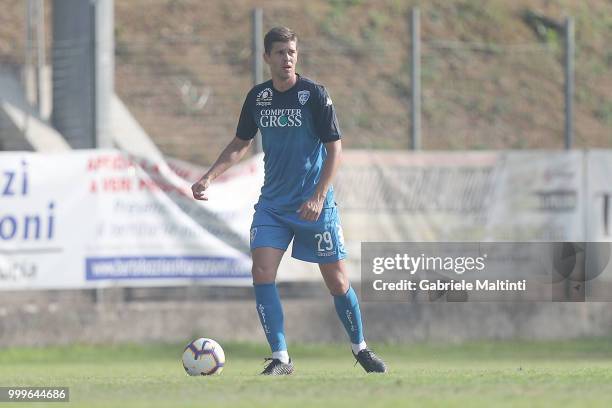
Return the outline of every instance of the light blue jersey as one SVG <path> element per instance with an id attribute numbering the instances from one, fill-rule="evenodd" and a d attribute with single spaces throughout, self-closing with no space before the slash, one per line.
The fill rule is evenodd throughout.
<path id="1" fill-rule="evenodd" d="M 314 194 L 326 156 L 325 143 L 341 139 L 341 135 L 332 101 L 323 86 L 298 75 L 296 85 L 284 92 L 277 91 L 270 80 L 254 87 L 248 94 L 243 105 L 237 130 L 236 136 L 244 140 L 253 139 L 258 129 L 261 132 L 265 166 L 265 177 L 259 201 L 260 205 L 277 210 L 286 211 L 295 211 Z M 323 207 L 328 208 L 335 206 L 333 188 L 330 187 Z"/>

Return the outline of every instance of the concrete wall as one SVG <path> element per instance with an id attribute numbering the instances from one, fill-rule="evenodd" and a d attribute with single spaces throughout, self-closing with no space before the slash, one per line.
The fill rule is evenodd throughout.
<path id="1" fill-rule="evenodd" d="M 222 341 L 234 340 L 263 342 L 264 338 L 255 309 L 250 288 L 225 288 L 213 291 L 208 288 L 176 288 L 172 289 L 109 289 L 93 291 L 3 292 L 0 307 L 0 346 L 37 345 L 81 343 L 112 343 L 149 341 L 184 342 L 197 335 L 213 337 Z M 610 304 L 604 303 L 450 303 L 428 304 L 374 303 L 362 302 L 362 309 L 367 339 L 371 341 L 402 342 L 419 342 L 426 341 L 457 342 L 480 339 L 563 339 L 590 336 L 603 336 L 612 334 L 612 316 Z M 283 300 L 288 341 L 321 342 L 346 342 L 346 336 L 335 314 L 332 299 L 320 285 L 310 285 L 305 288 L 280 287 Z"/>

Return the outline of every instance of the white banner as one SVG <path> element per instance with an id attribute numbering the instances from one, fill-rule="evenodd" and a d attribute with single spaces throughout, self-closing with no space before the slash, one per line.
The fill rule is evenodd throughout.
<path id="1" fill-rule="evenodd" d="M 352 152 L 344 156 L 342 169 L 337 180 L 337 199 L 341 207 L 346 238 L 357 242 L 366 241 L 543 241 L 583 240 L 583 156 L 581 152 L 567 152 L 515 151 L 507 152 L 408 153 L 404 152 Z"/>
<path id="2" fill-rule="evenodd" d="M 197 202 L 191 197 L 190 184 L 203 174 L 204 168 L 170 158 L 167 163 L 151 163 L 114 150 L 99 151 L 74 151 L 66 154 L 0 153 L 0 289 L 51 288 L 82 288 L 103 286 L 180 285 L 189 283 L 250 285 L 249 226 L 263 179 L 262 156 L 256 156 L 231 169 L 211 185 L 208 202 Z M 346 151 L 335 185 L 348 253 L 349 269 L 353 280 L 359 279 L 360 243 L 370 241 L 609 241 L 612 230 L 612 190 L 608 187 L 612 170 L 612 151 L 419 152 Z M 279 280 L 320 280 L 316 266 L 294 260 L 287 253 L 279 270 Z"/>
<path id="3" fill-rule="evenodd" d="M 588 175 L 585 179 L 588 201 L 586 224 L 587 235 L 589 241 L 608 241 L 612 240 L 612 151 L 608 150 L 592 150 L 586 152 L 588 171 Z"/>
<path id="4" fill-rule="evenodd" d="M 337 180 L 337 200 L 340 205 L 345 238 L 349 255 L 351 279 L 359 279 L 360 249 L 361 242 L 390 242 L 511 241 L 579 241 L 584 240 L 583 155 L 580 151 L 440 152 L 421 152 L 353 151 L 343 156 L 343 165 Z"/>
<path id="5" fill-rule="evenodd" d="M 248 242 L 248 227 L 261 181 L 260 158 L 253 159 L 237 167 L 210 190 L 217 198 L 214 202 L 204 203 L 192 200 L 189 182 L 178 177 L 163 163 L 150 163 L 113 150 L 103 151 L 76 151 L 64 154 L 4 153 L 0 154 L 0 289 L 41 288 L 81 288 L 114 285 L 175 285 L 194 281 L 227 284 L 251 284 Z"/>

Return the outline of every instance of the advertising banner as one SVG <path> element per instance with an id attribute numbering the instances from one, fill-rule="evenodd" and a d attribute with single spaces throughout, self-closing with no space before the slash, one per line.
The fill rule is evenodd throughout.
<path id="1" fill-rule="evenodd" d="M 426 152 L 353 151 L 344 155 L 342 168 L 337 177 L 336 188 L 353 279 L 359 279 L 361 242 L 415 242 L 578 241 L 584 240 L 584 187 L 583 152 L 577 151 Z"/>
<path id="2" fill-rule="evenodd" d="M 228 170 L 211 185 L 208 201 L 202 202 L 192 199 L 190 186 L 206 169 L 173 158 L 157 164 L 116 150 L 83 150 L 56 154 L 18 152 L 0 153 L 0 289 L 55 288 L 84 288 L 114 285 L 128 286 L 203 284 L 250 285 L 249 228 L 263 178 L 263 156 L 257 155 Z M 612 151 L 423 152 L 346 151 L 334 184 L 348 255 L 348 266 L 352 280 L 360 280 L 361 243 L 371 242 L 564 242 L 609 241 L 612 230 L 609 176 L 612 172 Z M 317 266 L 290 259 L 290 247 L 280 266 L 278 280 L 320 280 Z"/>
<path id="3" fill-rule="evenodd" d="M 165 163 L 151 163 L 114 150 L 95 150 L 57 154 L 1 153 L 0 226 L 0 289 L 39 288 L 81 288 L 114 285 L 126 286 L 184 284 L 192 281 L 228 284 L 251 284 L 248 228 L 241 228 L 252 216 L 252 205 L 258 194 L 261 172 L 256 159 L 238 166 L 215 185 L 211 192 L 220 199 L 206 205 L 191 198 L 190 182 L 178 177 Z"/>

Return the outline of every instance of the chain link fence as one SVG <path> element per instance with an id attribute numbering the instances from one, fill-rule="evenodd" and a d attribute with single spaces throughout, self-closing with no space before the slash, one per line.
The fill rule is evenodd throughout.
<path id="1" fill-rule="evenodd" d="M 208 24 L 206 15 L 190 16 L 182 2 L 154 1 L 134 26 L 123 16 L 129 4 L 116 2 L 115 35 L 115 90 L 141 125 L 165 154 L 203 165 L 210 164 L 233 135 L 244 98 L 253 83 L 253 47 L 251 10 L 247 8 L 226 13 L 233 30 L 221 31 L 222 22 Z M 422 149 L 491 149 L 564 148 L 563 45 L 559 37 L 518 44 L 466 41 L 444 38 L 431 29 L 433 14 L 424 12 L 422 19 L 421 65 L 422 113 Z M 383 22 L 360 28 L 362 34 L 341 33 L 329 19 L 296 29 L 301 36 L 298 72 L 326 86 L 336 106 L 346 148 L 385 149 L 409 149 L 411 137 L 410 29 L 406 11 L 395 15 L 378 15 Z M 585 104 L 598 85 L 584 82 L 578 58 L 576 100 L 578 117 L 576 121 L 577 147 L 605 147 L 609 141 L 606 104 L 594 115 Z M 19 25 L 11 19 L 10 28 L 0 31 L 4 37 L 0 49 L 0 63 L 21 67 L 25 61 L 25 23 Z M 292 18 L 276 3 L 264 10 L 264 30 Z M 163 20 L 157 28 L 153 16 L 162 5 L 173 12 L 183 7 L 183 17 L 176 17 L 178 28 Z M 23 4 L 9 0 L 14 15 L 25 15 Z M 60 80 L 66 67 L 56 66 L 54 75 Z M 77 48 L 57 47 L 63 53 L 79 52 Z M 384 27 L 392 27 L 396 30 L 387 34 Z M 47 55 L 52 54 L 48 39 Z"/>
<path id="2" fill-rule="evenodd" d="M 558 50 L 537 44 L 518 46 L 503 46 L 492 44 L 472 44 L 432 41 L 423 43 L 422 66 L 422 100 L 423 148 L 431 149 L 559 148 L 563 146 L 563 71 Z M 168 154 L 196 162 L 210 161 L 233 135 L 244 97 L 252 85 L 251 72 L 252 53 L 247 40 L 239 50 L 210 49 L 203 37 L 151 44 L 141 43 L 125 45 L 119 49 L 116 68 L 118 92 L 158 144 Z M 341 126 L 346 136 L 346 146 L 356 148 L 408 148 L 410 139 L 410 78 L 406 62 L 393 70 L 385 63 L 384 57 L 377 58 L 380 48 L 360 49 L 364 63 L 363 72 L 347 78 L 342 72 L 354 72 L 354 49 L 335 45 L 324 47 L 300 46 L 300 73 L 326 85 L 336 106 Z M 228 66 L 227 61 L 236 59 L 235 64 Z"/>
<path id="3" fill-rule="evenodd" d="M 512 149 L 535 148 L 559 148 L 563 147 L 564 123 L 564 78 L 562 61 L 563 49 L 545 44 L 521 44 L 511 45 L 432 40 L 423 42 L 422 67 L 423 134 L 425 147 L 441 149 Z"/>
<path id="4" fill-rule="evenodd" d="M 564 139 L 563 48 L 557 43 L 500 44 L 450 41 L 424 36 L 422 40 L 422 145 L 424 149 L 489 149 L 562 148 Z M 253 39 L 248 37 L 228 44 L 211 33 L 210 37 L 189 35 L 153 41 L 117 43 L 117 81 L 119 93 L 166 154 L 201 163 L 210 163 L 223 146 L 233 135 L 244 97 L 252 85 Z M 345 146 L 350 148 L 407 149 L 410 145 L 410 38 L 360 42 L 332 35 L 330 41 L 316 41 L 306 36 L 300 40 L 300 73 L 326 85 L 334 101 L 345 136 Z M 243 13 L 241 25 L 251 25 L 250 15 Z M 268 19 L 264 27 L 271 26 Z"/>

